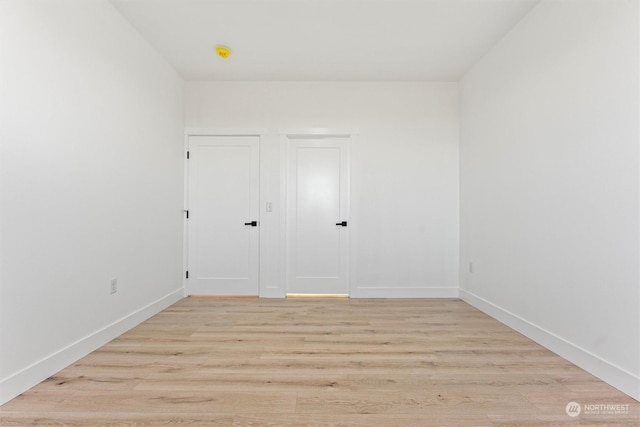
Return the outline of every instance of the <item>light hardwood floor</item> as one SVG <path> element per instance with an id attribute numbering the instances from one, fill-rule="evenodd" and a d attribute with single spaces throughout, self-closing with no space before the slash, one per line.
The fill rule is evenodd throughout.
<path id="1" fill-rule="evenodd" d="M 145 426 L 178 425 L 203 426 L 562 426 L 566 425 L 615 426 L 640 426 L 640 403 L 459 300 L 255 299 L 188 298 L 160 313 L 0 408 L 0 425 Z M 592 405 L 615 404 L 629 406 L 619 414 L 582 414 L 572 419 L 564 410 L 570 401 Z"/>

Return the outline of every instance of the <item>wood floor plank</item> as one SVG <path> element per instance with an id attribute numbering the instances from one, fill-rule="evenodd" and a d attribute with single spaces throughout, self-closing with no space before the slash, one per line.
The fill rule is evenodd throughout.
<path id="1" fill-rule="evenodd" d="M 29 426 L 53 426 L 58 427 L 62 426 L 75 427 L 113 426 L 124 427 L 157 427 L 183 425 L 191 427 L 227 427 L 234 426 L 235 414 L 211 414 L 193 413 L 167 414 L 145 413 L 135 412 L 131 413 L 114 411 L 103 414 L 97 414 L 92 411 L 78 412 L 39 412 L 37 418 L 25 412 L 3 412 L 0 418 L 0 426 L 22 427 Z"/>
<path id="2" fill-rule="evenodd" d="M 269 414 L 264 416 L 247 415 L 237 416 L 233 425 L 235 427 L 324 427 L 397 427 L 401 426 L 422 427 L 440 427 L 444 426 L 467 427 L 495 427 L 488 417 L 460 415 L 453 417 L 448 415 L 424 414 L 420 415 L 402 414 L 315 414 L 311 417 L 307 415 L 300 415 L 284 416 L 276 414 Z"/>
<path id="3" fill-rule="evenodd" d="M 640 404 L 572 364 L 457 299 L 352 300 L 348 299 L 294 299 L 290 300 L 186 298 L 70 366 L 0 408 L 0 426 L 54 425 L 83 426 L 156 426 L 180 424 L 198 426 L 522 426 L 587 425 L 640 426 Z M 574 419 L 566 414 L 566 405 L 570 402 L 629 405 L 625 414 L 581 414 Z"/>
<path id="4" fill-rule="evenodd" d="M 426 390 L 413 392 L 371 391 L 364 393 L 337 392 L 324 394 L 303 392 L 298 393 L 298 402 L 296 413 L 303 414 L 329 413 L 340 414 L 428 414 L 442 416 L 448 415 L 454 419 L 457 414 L 475 415 L 479 417 L 490 414 L 499 407 L 502 414 L 527 414 L 533 417 L 541 414 L 541 410 L 533 405 L 520 395 L 507 390 L 496 392 L 484 392 L 478 395 L 477 390 L 469 390 L 457 389 L 452 391 L 438 390 Z"/>
<path id="5" fill-rule="evenodd" d="M 187 412 L 209 413 L 213 414 L 242 412 L 251 413 L 294 413 L 297 397 L 295 392 L 274 392 L 267 395 L 248 391 L 244 392 L 229 392 L 211 393 L 195 391 L 169 390 L 163 386 L 158 389 L 141 391 L 123 392 L 104 391 L 98 392 L 78 392 L 73 397 L 63 401 L 56 406 L 58 410 L 70 412 L 84 409 L 89 406 L 99 413 L 109 412 L 115 408 L 123 412 L 160 413 L 177 414 Z"/>

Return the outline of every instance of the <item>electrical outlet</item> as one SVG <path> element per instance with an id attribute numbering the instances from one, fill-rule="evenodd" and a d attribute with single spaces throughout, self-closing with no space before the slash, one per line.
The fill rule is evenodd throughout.
<path id="1" fill-rule="evenodd" d="M 118 290 L 118 282 L 116 278 L 112 278 L 110 281 L 110 293 L 113 294 L 117 292 Z"/>

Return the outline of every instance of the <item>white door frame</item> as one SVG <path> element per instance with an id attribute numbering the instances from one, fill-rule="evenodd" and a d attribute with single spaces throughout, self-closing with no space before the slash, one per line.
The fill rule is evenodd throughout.
<path id="1" fill-rule="evenodd" d="M 184 144 L 183 148 L 184 158 L 184 200 L 183 243 L 183 296 L 188 296 L 187 286 L 188 280 L 186 273 L 188 269 L 189 261 L 188 222 L 186 213 L 189 208 L 189 162 L 188 158 L 189 142 L 189 137 L 194 136 L 257 136 L 261 144 L 266 133 L 265 129 L 243 129 L 235 128 L 231 129 L 201 128 L 186 128 L 184 132 Z M 259 296 L 261 296 L 265 278 L 262 272 L 265 271 L 263 266 L 265 249 L 263 246 L 266 240 L 264 235 L 265 231 L 265 227 L 258 227 L 259 237 Z M 259 206 L 262 207 L 263 182 L 262 175 L 262 153 L 260 148 L 259 153 L 259 175 L 260 179 L 259 190 Z M 263 210 L 259 208 L 259 220 L 262 225 L 265 219 L 263 214 Z"/>
<path id="2" fill-rule="evenodd" d="M 298 138 L 319 139 L 340 137 L 349 139 L 349 150 L 351 150 L 351 146 L 358 133 L 352 129 L 318 128 L 298 128 L 296 129 L 287 129 L 279 131 L 280 139 L 280 160 L 281 164 L 280 185 L 280 206 L 286 207 L 288 204 L 288 179 L 290 171 L 289 161 L 290 147 L 290 140 Z M 279 276 L 284 282 L 283 296 L 285 296 L 289 288 L 288 277 L 288 262 L 289 258 L 288 247 L 288 235 L 287 210 L 285 207 L 280 218 L 280 245 L 279 257 L 280 259 Z M 351 264 L 349 269 L 350 270 L 348 292 L 350 297 L 354 297 L 353 268 Z M 353 235 L 353 224 L 350 220 L 349 224 L 350 230 L 350 239 L 351 243 L 348 255 L 350 264 L 352 259 Z M 349 193 L 347 197 L 349 206 L 351 206 L 351 201 L 350 164 L 347 166 L 348 172 L 347 178 L 348 182 Z"/>

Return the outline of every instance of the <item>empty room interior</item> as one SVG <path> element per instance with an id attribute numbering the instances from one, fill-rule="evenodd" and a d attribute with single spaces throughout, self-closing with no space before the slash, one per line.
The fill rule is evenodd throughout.
<path id="1" fill-rule="evenodd" d="M 1 0 L 0 5 L 0 425 L 286 425 L 640 425 L 640 13 L 638 0 L 51 0 Z"/>

